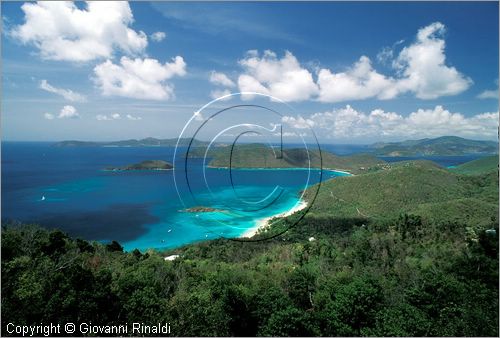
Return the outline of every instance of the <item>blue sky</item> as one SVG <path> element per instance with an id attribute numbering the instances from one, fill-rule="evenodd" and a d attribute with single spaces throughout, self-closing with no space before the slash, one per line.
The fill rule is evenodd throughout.
<path id="1" fill-rule="evenodd" d="M 356 143 L 452 135 L 481 139 L 496 139 L 498 123 L 498 2 L 337 3 L 191 3 L 139 2 L 110 4 L 90 8 L 85 3 L 61 4 L 2 2 L 3 35 L 2 40 L 2 131 L 4 140 L 60 140 L 64 139 L 105 140 L 149 137 L 177 137 L 184 125 L 198 109 L 222 93 L 249 91 L 268 94 L 283 100 L 295 110 L 279 120 L 292 134 L 311 127 L 323 142 Z M 217 102 L 218 108 L 232 103 L 226 100 Z M 223 123 L 231 123 L 229 116 Z M 260 117 L 268 125 L 270 120 Z"/>

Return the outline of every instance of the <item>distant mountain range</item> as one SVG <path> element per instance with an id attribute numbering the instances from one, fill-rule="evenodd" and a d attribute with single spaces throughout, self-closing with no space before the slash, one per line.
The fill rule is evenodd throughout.
<path id="1" fill-rule="evenodd" d="M 471 140 L 453 136 L 445 136 L 437 138 L 429 138 L 417 140 L 408 140 L 400 142 L 381 143 L 373 143 L 366 151 L 378 156 L 417 156 L 421 155 L 430 156 L 435 155 L 439 156 L 473 154 L 494 154 L 498 153 L 498 142 L 492 141 L 485 141 Z M 161 146 L 172 147 L 177 144 L 177 138 L 165 139 L 159 139 L 150 137 L 138 140 L 134 139 L 104 142 L 100 142 L 69 140 L 55 143 L 54 145 L 58 147 L 146 147 Z M 192 143 L 192 147 L 198 147 L 207 146 L 210 142 L 194 139 Z M 181 138 L 179 145 L 187 147 L 192 138 Z M 225 144 L 217 144 L 222 147 Z"/>
<path id="2" fill-rule="evenodd" d="M 165 146 L 169 146 L 171 147 L 176 146 L 178 140 L 177 138 L 165 139 L 160 139 L 149 137 L 150 138 L 139 139 L 141 140 L 133 139 L 117 141 L 101 142 L 84 141 L 70 140 L 58 142 L 53 145 L 59 147 L 144 147 Z M 192 138 L 181 138 L 178 146 L 188 146 Z M 193 146 L 199 146 L 208 145 L 210 142 L 201 141 L 194 139 L 192 145 Z"/>
<path id="3" fill-rule="evenodd" d="M 401 142 L 381 143 L 375 143 L 370 147 L 375 154 L 381 156 L 415 156 L 424 155 L 429 156 L 436 155 L 440 156 L 451 155 L 478 154 L 491 154 L 498 153 L 498 142 L 490 141 L 485 141 L 471 140 L 453 136 L 445 136 L 432 139 L 409 140 Z"/>

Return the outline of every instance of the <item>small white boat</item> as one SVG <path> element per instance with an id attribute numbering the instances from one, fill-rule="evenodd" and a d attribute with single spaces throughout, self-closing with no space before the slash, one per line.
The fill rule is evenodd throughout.
<path id="1" fill-rule="evenodd" d="M 41 199 L 41 201 L 44 201 L 46 199 L 45 196 L 42 196 Z"/>
<path id="2" fill-rule="evenodd" d="M 173 230 L 169 229 L 168 232 L 169 233 Z"/>

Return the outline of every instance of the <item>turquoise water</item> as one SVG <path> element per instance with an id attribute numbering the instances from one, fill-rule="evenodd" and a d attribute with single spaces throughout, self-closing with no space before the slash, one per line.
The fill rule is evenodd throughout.
<path id="1" fill-rule="evenodd" d="M 168 248 L 195 241 L 222 237 L 231 238 L 238 237 L 251 228 L 255 227 L 257 220 L 290 210 L 300 201 L 296 194 L 290 191 L 288 195 L 277 203 L 273 203 L 271 207 L 258 211 L 247 212 L 231 210 L 227 211 L 205 212 L 174 212 L 166 206 L 158 206 L 151 212 L 163 221 L 148 225 L 148 231 L 141 236 L 124 244 L 127 249 L 152 247 L 159 248 Z M 231 188 L 225 188 L 214 192 L 213 201 L 227 201 L 233 199 L 234 195 Z M 226 210 L 227 205 L 223 203 L 204 203 L 205 206 Z M 255 194 L 260 194 L 262 190 L 256 187 L 247 187 L 247 192 L 254 191 Z"/>
<path id="2" fill-rule="evenodd" d="M 235 238 L 255 226 L 257 220 L 290 210 L 299 202 L 300 193 L 306 186 L 319 182 L 320 170 L 247 170 L 233 170 L 233 186 L 229 179 L 229 169 L 203 168 L 201 160 L 192 160 L 185 176 L 189 178 L 190 190 L 184 182 L 178 181 L 178 190 L 174 185 L 174 176 L 180 172 L 166 171 L 136 171 L 118 172 L 102 171 L 105 167 L 123 165 L 150 159 L 173 160 L 173 148 L 57 148 L 48 143 L 2 143 L 2 224 L 12 220 L 37 223 L 49 228 L 59 228 L 72 235 L 90 240 L 106 241 L 117 240 L 128 250 L 136 248 L 141 250 L 171 248 L 198 241 L 222 237 Z M 211 207 L 221 211 L 194 213 L 182 211 L 187 207 L 194 206 Z M 345 174 L 324 170 L 323 180 Z"/>
<path id="3" fill-rule="evenodd" d="M 203 185 L 194 187 L 194 198 L 181 189 L 182 201 L 186 204 L 162 204 L 152 208 L 151 213 L 161 221 L 147 226 L 147 231 L 142 235 L 130 241 L 124 242 L 124 247 L 129 250 L 135 248 L 170 248 L 200 240 L 220 238 L 234 238 L 239 237 L 249 229 L 256 227 L 256 223 L 260 220 L 295 208 L 301 202 L 300 195 L 301 190 L 311 184 L 319 182 L 319 170 L 310 171 L 292 169 L 288 170 L 278 169 L 241 169 L 233 171 L 234 187 L 229 184 L 222 184 L 227 180 L 229 169 L 206 168 L 210 189 Z M 195 206 L 211 207 L 217 210 L 212 212 L 185 212 L 186 208 Z M 330 171 L 322 174 L 328 179 L 346 174 Z M 199 176 L 197 172 L 196 168 L 190 175 Z M 304 184 L 309 177 L 309 183 Z"/>

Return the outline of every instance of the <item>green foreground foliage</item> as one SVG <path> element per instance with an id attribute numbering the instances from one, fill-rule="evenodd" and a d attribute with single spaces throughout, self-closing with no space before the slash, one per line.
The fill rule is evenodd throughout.
<path id="1" fill-rule="evenodd" d="M 170 322 L 173 336 L 228 336 L 232 335 L 295 336 L 301 335 L 352 336 L 498 336 L 498 173 L 472 178 L 453 174 L 430 166 L 418 165 L 395 168 L 388 171 L 333 180 L 322 187 L 316 204 L 300 223 L 281 236 L 269 241 L 247 243 L 221 239 L 194 244 L 166 252 L 124 252 L 119 243 L 99 244 L 71 238 L 59 231 L 49 231 L 34 226 L 2 227 L 2 332 L 6 336 L 5 323 L 27 324 L 76 322 L 91 322 L 96 325 L 138 322 L 150 323 Z M 363 207 L 363 216 L 347 206 L 337 207 L 330 194 L 331 189 L 344 189 L 351 181 L 353 189 L 358 189 L 357 184 L 366 184 L 379 192 L 364 191 L 372 198 L 361 199 L 357 208 Z M 487 209 L 484 216 L 465 217 L 466 211 L 451 219 L 437 217 L 439 211 L 447 215 L 461 210 L 448 195 L 457 194 L 458 204 L 466 197 L 476 201 L 478 206 L 496 203 L 497 211 Z M 277 231 L 291 224 L 300 213 L 276 221 L 270 231 Z M 406 179 L 391 184 L 386 178 L 392 171 Z M 384 206 L 375 200 L 388 193 Z M 165 261 L 164 256 L 178 254 L 178 259 Z M 352 196 L 342 190 L 345 201 Z"/>

